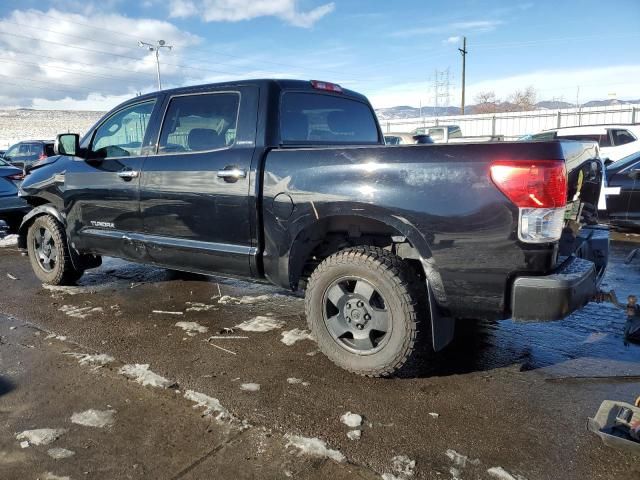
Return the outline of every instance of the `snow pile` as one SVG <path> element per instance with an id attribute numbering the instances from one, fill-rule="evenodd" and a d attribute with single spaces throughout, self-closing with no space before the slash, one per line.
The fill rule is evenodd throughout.
<path id="1" fill-rule="evenodd" d="M 282 332 L 281 342 L 288 346 L 292 345 L 298 341 L 305 340 L 315 340 L 307 330 L 298 329 L 296 328 L 288 331 Z"/>
<path id="2" fill-rule="evenodd" d="M 362 431 L 360 430 L 352 430 L 347 433 L 347 436 L 350 440 L 355 441 L 360 439 L 362 434 Z"/>
<path id="3" fill-rule="evenodd" d="M 466 456 L 459 453 L 454 450 L 448 449 L 444 454 L 453 462 L 455 466 L 464 468 L 469 463 L 474 465 L 478 465 L 481 461 L 478 459 L 470 459 Z"/>
<path id="4" fill-rule="evenodd" d="M 518 475 L 513 475 L 501 467 L 492 467 L 487 470 L 487 473 L 493 478 L 500 480 L 526 480 L 526 478 L 522 476 Z"/>
<path id="5" fill-rule="evenodd" d="M 183 397 L 197 404 L 193 408 L 205 407 L 204 414 L 205 416 L 209 416 L 217 412 L 216 418 L 217 420 L 228 419 L 226 418 L 233 419 L 233 417 L 226 408 L 222 406 L 219 400 L 202 393 L 191 390 L 187 390 Z"/>
<path id="6" fill-rule="evenodd" d="M 85 307 L 79 307 L 71 305 L 64 305 L 58 310 L 63 312 L 67 315 L 74 318 L 79 318 L 83 319 L 95 312 L 101 312 L 103 311 L 102 307 L 93 307 L 89 306 Z"/>
<path id="7" fill-rule="evenodd" d="M 54 474 L 50 472 L 46 472 L 42 478 L 42 480 L 70 480 L 72 479 L 68 476 L 59 476 Z"/>
<path id="8" fill-rule="evenodd" d="M 71 418 L 72 423 L 88 427 L 103 428 L 107 426 L 111 426 L 115 422 L 114 415 L 117 411 L 113 410 L 106 410 L 102 411 L 93 409 L 90 409 L 80 413 L 74 413 Z"/>
<path id="9" fill-rule="evenodd" d="M 405 455 L 399 455 L 392 458 L 391 462 L 391 466 L 393 473 L 401 476 L 401 477 L 410 477 L 414 475 L 415 471 L 416 462 Z"/>
<path id="10" fill-rule="evenodd" d="M 51 333 L 44 338 L 47 339 L 55 339 L 61 341 L 66 341 L 67 339 L 67 337 L 66 336 L 58 335 L 54 333 Z"/>
<path id="11" fill-rule="evenodd" d="M 68 352 L 64 354 L 77 359 L 80 365 L 90 365 L 103 366 L 115 361 L 114 357 L 106 354 L 87 354 L 71 352 Z"/>
<path id="12" fill-rule="evenodd" d="M 195 312 L 202 311 L 217 310 L 217 308 L 212 304 L 206 304 L 198 302 L 185 302 L 188 307 L 187 306 L 186 311 L 197 311 Z"/>
<path id="13" fill-rule="evenodd" d="M 260 389 L 260 385 L 256 383 L 245 383 L 240 386 L 240 390 L 245 391 L 252 392 L 259 391 Z"/>
<path id="14" fill-rule="evenodd" d="M 239 328 L 240 330 L 254 332 L 266 332 L 271 330 L 283 328 L 285 322 L 272 317 L 264 316 L 256 316 L 256 317 L 241 323 L 234 328 Z"/>
<path id="15" fill-rule="evenodd" d="M 301 379 L 293 377 L 287 378 L 287 380 L 288 384 L 300 384 L 304 386 L 309 386 L 310 384 L 310 382 L 304 381 Z"/>
<path id="16" fill-rule="evenodd" d="M 267 301 L 276 297 L 280 295 L 270 295 L 248 296 L 243 296 L 239 298 L 227 295 L 224 295 L 218 299 L 218 303 L 224 305 L 237 305 L 242 304 L 244 305 L 249 304 L 253 304 Z"/>
<path id="17" fill-rule="evenodd" d="M 47 452 L 50 457 L 55 459 L 57 460 L 71 457 L 71 456 L 75 455 L 75 452 L 64 448 L 52 448 L 47 451 Z"/>
<path id="18" fill-rule="evenodd" d="M 26 430 L 16 435 L 16 440 L 25 440 L 34 445 L 47 445 L 53 442 L 66 433 L 67 429 L 56 429 L 44 428 L 40 429 Z"/>
<path id="19" fill-rule="evenodd" d="M 3 248 L 17 246 L 18 242 L 18 235 L 16 234 L 10 234 L 0 239 L 0 248 Z"/>
<path id="20" fill-rule="evenodd" d="M 331 449 L 328 448 L 326 443 L 319 439 L 287 434 L 285 437 L 288 441 L 285 447 L 293 447 L 299 450 L 300 454 L 308 455 L 312 457 L 321 458 L 329 458 L 337 462 L 343 462 L 347 459 L 340 451 Z"/>
<path id="21" fill-rule="evenodd" d="M 200 333 L 204 333 L 208 332 L 208 327 L 203 326 L 196 322 L 188 322 L 182 321 L 176 323 L 175 326 L 181 328 L 185 331 L 188 336 L 194 336 Z"/>
<path id="22" fill-rule="evenodd" d="M 362 416 L 351 412 L 347 412 L 340 417 L 340 421 L 347 426 L 351 428 L 355 428 L 362 425 Z"/>
<path id="23" fill-rule="evenodd" d="M 139 383 L 144 386 L 149 386 L 162 388 L 166 388 L 175 383 L 149 370 L 149 364 L 132 364 L 126 365 L 120 368 L 119 373 L 124 376 Z"/>

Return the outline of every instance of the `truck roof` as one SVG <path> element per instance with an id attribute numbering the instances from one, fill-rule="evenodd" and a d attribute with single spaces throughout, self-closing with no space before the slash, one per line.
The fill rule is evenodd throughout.
<path id="1" fill-rule="evenodd" d="M 161 92 L 171 95 L 200 90 L 205 90 L 211 88 L 229 87 L 230 88 L 244 86 L 255 86 L 261 88 L 274 87 L 280 90 L 307 90 L 311 92 L 319 92 L 345 96 L 363 101 L 368 102 L 367 98 L 363 95 L 357 92 L 343 88 L 341 93 L 334 92 L 316 89 L 312 84 L 312 80 L 274 79 L 248 79 L 246 80 L 234 80 L 232 81 L 193 85 L 164 90 Z M 154 96 L 159 92 L 153 92 L 135 98 L 138 100 Z"/>

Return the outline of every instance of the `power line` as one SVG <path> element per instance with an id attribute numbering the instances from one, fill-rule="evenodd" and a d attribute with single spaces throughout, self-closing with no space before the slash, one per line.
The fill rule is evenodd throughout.
<path id="1" fill-rule="evenodd" d="M 63 67 L 51 66 L 47 65 L 47 69 L 57 70 L 63 72 L 70 73 L 82 76 L 89 76 L 99 78 L 103 78 L 123 82 L 127 81 L 126 79 L 113 76 L 98 74 L 97 73 L 81 72 L 80 71 L 67 69 Z M 12 58 L 0 57 L 0 62 L 5 63 L 14 63 L 28 65 L 32 66 L 41 67 L 41 64 L 34 62 L 30 62 L 22 60 L 17 60 Z"/>

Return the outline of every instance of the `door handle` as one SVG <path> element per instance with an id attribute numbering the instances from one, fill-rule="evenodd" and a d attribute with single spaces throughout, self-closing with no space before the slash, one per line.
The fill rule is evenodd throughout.
<path id="1" fill-rule="evenodd" d="M 221 170 L 217 172 L 217 177 L 230 180 L 237 180 L 241 178 L 246 178 L 247 172 L 244 170 L 236 168 Z"/>
<path id="2" fill-rule="evenodd" d="M 122 170 L 124 171 L 120 171 L 116 174 L 121 178 L 126 179 L 131 179 L 136 178 L 140 175 L 138 171 L 130 170 Z"/>

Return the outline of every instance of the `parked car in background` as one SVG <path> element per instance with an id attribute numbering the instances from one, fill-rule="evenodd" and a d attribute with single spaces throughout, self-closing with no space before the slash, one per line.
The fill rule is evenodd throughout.
<path id="1" fill-rule="evenodd" d="M 614 163 L 609 165 L 606 170 L 609 192 L 613 189 L 619 189 L 619 193 L 616 193 L 607 195 L 607 214 L 611 225 L 634 229 L 640 229 L 640 152 L 637 152 Z"/>
<path id="2" fill-rule="evenodd" d="M 10 229 L 15 231 L 20 224 L 25 213 L 27 213 L 30 209 L 29 205 L 22 198 L 18 197 L 18 192 L 19 186 L 23 178 L 23 170 L 10 164 L 0 158 L 0 220 L 4 220 L 8 224 Z"/>
<path id="3" fill-rule="evenodd" d="M 411 133 L 403 132 L 391 132 L 384 134 L 385 145 L 400 145 L 415 144 L 416 142 L 414 138 L 415 134 Z"/>
<path id="4" fill-rule="evenodd" d="M 430 141 L 422 141 L 417 143 L 470 143 L 487 142 L 500 141 L 504 140 L 504 135 L 498 135 L 468 136 L 463 136 L 460 127 L 456 125 L 446 125 L 444 126 L 424 127 L 418 128 L 414 130 L 414 135 L 429 136 Z"/>
<path id="5" fill-rule="evenodd" d="M 27 170 L 33 165 L 53 155 L 54 156 L 53 141 L 43 140 L 33 140 L 31 141 L 22 141 L 17 143 L 12 146 L 4 153 L 3 158 L 15 166 Z"/>
<path id="6" fill-rule="evenodd" d="M 596 141 L 600 147 L 600 155 L 603 160 L 609 159 L 610 161 L 615 162 L 636 152 L 640 151 L 640 125 L 627 125 L 620 124 L 616 125 L 599 125 L 572 127 L 567 127 L 548 130 L 530 136 L 526 139 L 533 140 L 551 140 L 555 139 L 587 141 Z"/>

